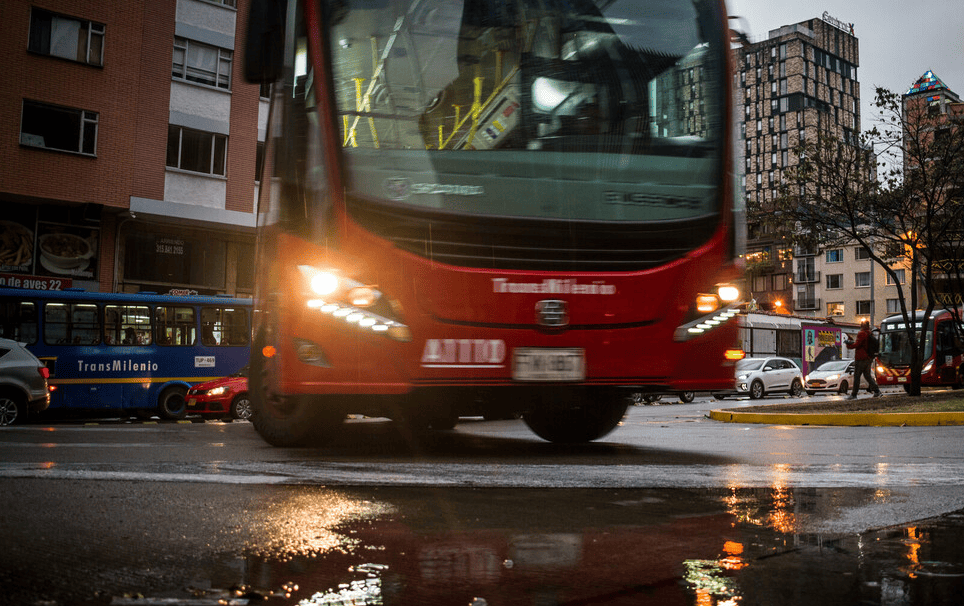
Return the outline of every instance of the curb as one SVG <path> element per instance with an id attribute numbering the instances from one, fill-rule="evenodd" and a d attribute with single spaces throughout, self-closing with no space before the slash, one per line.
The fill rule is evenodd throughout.
<path id="1" fill-rule="evenodd" d="M 730 409 L 711 410 L 709 415 L 711 419 L 723 422 L 755 424 L 798 425 L 851 426 L 941 426 L 964 425 L 964 412 L 910 413 L 761 413 L 740 412 Z"/>

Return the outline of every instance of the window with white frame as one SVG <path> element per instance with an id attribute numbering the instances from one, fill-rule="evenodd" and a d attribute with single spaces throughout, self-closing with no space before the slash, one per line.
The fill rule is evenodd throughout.
<path id="1" fill-rule="evenodd" d="M 870 271 L 866 272 L 855 272 L 855 287 L 869 287 L 871 282 Z"/>
<path id="2" fill-rule="evenodd" d="M 105 28 L 103 24 L 61 15 L 34 7 L 31 11 L 28 51 L 99 66 L 103 66 Z"/>
<path id="3" fill-rule="evenodd" d="M 227 90 L 231 90 L 231 68 L 233 56 L 233 51 L 176 36 L 174 46 L 172 76 L 177 79 L 213 86 Z"/>
<path id="4" fill-rule="evenodd" d="M 843 274 L 828 274 L 826 277 L 826 285 L 827 289 L 839 289 L 843 288 Z"/>
<path id="5" fill-rule="evenodd" d="M 843 302 L 827 302 L 827 316 L 841 316 L 845 315 L 845 308 Z"/>
<path id="6" fill-rule="evenodd" d="M 886 283 L 887 285 L 902 284 L 906 284 L 905 273 L 905 269 L 895 269 L 893 270 L 897 277 L 897 282 L 895 282 L 893 277 L 887 272 Z"/>
<path id="7" fill-rule="evenodd" d="M 895 298 L 891 299 L 886 299 L 886 313 L 891 314 L 901 313 L 900 304 L 899 299 Z"/>
<path id="8" fill-rule="evenodd" d="M 227 136 L 173 125 L 169 125 L 169 131 L 166 163 L 168 167 L 195 172 L 224 176 L 225 172 Z"/>
<path id="9" fill-rule="evenodd" d="M 79 109 L 57 106 L 29 100 L 23 100 L 20 136 L 20 145 L 91 155 L 95 155 L 98 125 L 98 113 Z"/>
<path id="10" fill-rule="evenodd" d="M 871 300 L 858 300 L 855 307 L 856 311 L 856 315 L 860 316 L 865 315 L 872 315 L 873 301 Z"/>
<path id="11" fill-rule="evenodd" d="M 855 247 L 855 260 L 865 260 L 870 259 L 870 253 L 868 249 L 861 246 Z"/>
<path id="12" fill-rule="evenodd" d="M 838 263 L 843 261 L 843 253 L 842 249 L 834 249 L 826 251 L 826 263 Z"/>

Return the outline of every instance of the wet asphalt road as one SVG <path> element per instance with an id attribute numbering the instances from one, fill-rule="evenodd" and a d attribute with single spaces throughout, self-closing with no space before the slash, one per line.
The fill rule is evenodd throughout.
<path id="1" fill-rule="evenodd" d="M 853 428 L 751 426 L 717 423 L 704 416 L 721 403 L 702 399 L 690 404 L 632 407 L 622 426 L 601 442 L 568 448 L 539 441 L 521 422 L 467 420 L 454 431 L 415 437 L 399 434 L 391 423 L 365 421 L 348 424 L 338 442 L 324 449 L 290 450 L 264 446 L 248 423 L 181 423 L 63 422 L 2 429 L 0 438 L 0 604 L 298 604 L 629 604 L 959 604 L 964 591 L 964 492 L 963 427 Z"/>

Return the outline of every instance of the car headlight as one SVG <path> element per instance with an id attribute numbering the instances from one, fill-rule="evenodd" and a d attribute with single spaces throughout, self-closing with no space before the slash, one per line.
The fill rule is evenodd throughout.
<path id="1" fill-rule="evenodd" d="M 228 389 L 224 386 L 220 386 L 207 391 L 207 395 L 216 396 L 223 395 Z"/>

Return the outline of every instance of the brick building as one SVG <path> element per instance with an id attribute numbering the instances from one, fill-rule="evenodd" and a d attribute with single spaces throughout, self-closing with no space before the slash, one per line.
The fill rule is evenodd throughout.
<path id="1" fill-rule="evenodd" d="M 0 100 L 0 284 L 49 288 L 78 287 L 101 292 L 174 291 L 247 296 L 252 292 L 257 167 L 266 125 L 267 102 L 258 86 L 243 81 L 240 52 L 247 4 L 244 0 L 179 0 L 172 2 L 109 0 L 93 3 L 74 0 L 9 0 L 0 7 L 1 52 L 8 67 Z"/>

